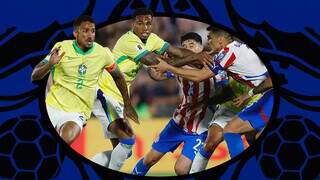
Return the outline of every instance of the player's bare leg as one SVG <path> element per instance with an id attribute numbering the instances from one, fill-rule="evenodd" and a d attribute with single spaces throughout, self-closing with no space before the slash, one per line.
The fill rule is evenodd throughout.
<path id="1" fill-rule="evenodd" d="M 130 126 L 122 119 L 118 119 L 114 121 L 108 126 L 109 130 L 119 138 L 119 142 L 113 150 L 111 154 L 109 165 L 108 167 L 111 169 L 116 170 L 120 170 L 123 165 L 124 162 L 130 155 L 135 141 L 133 132 Z"/>
<path id="2" fill-rule="evenodd" d="M 151 149 L 146 155 L 144 158 L 143 163 L 150 168 L 155 164 L 162 158 L 164 154 L 157 151 L 153 149 Z"/>
<path id="3" fill-rule="evenodd" d="M 175 164 L 174 169 L 176 174 L 179 175 L 185 175 L 189 174 L 190 168 L 191 170 L 192 161 L 190 159 L 183 155 L 180 155 Z"/>
<path id="4" fill-rule="evenodd" d="M 81 127 L 76 123 L 72 121 L 67 121 L 67 122 L 63 124 L 59 130 L 59 134 L 64 141 L 69 145 L 73 143 L 76 138 L 80 135 L 81 131 Z"/>
<path id="5" fill-rule="evenodd" d="M 143 157 L 145 158 L 140 159 L 134 168 L 132 172 L 132 174 L 136 175 L 143 176 L 148 172 L 148 170 L 162 158 L 164 154 L 157 151 L 153 149 L 152 149 Z"/>
<path id="6" fill-rule="evenodd" d="M 190 173 L 194 173 L 205 170 L 206 167 L 211 156 L 215 149 L 223 140 L 223 130 L 220 126 L 216 124 L 212 124 L 209 128 L 208 131 L 208 135 L 207 137 L 204 145 L 196 155 L 192 164 L 191 168 Z"/>
<path id="7" fill-rule="evenodd" d="M 208 130 L 208 135 L 204 145 L 204 149 L 205 151 L 213 153 L 218 144 L 220 144 L 223 140 L 223 130 L 219 125 L 215 124 L 213 124 Z"/>
<path id="8" fill-rule="evenodd" d="M 224 128 L 224 132 L 227 133 L 238 133 L 240 134 L 252 131 L 254 129 L 249 122 L 250 121 L 245 121 L 241 119 L 237 116 L 235 116 L 231 121 L 227 123 L 227 124 Z"/>

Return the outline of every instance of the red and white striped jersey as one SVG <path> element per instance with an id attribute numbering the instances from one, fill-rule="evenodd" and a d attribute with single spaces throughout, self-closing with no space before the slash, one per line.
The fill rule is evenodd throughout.
<path id="1" fill-rule="evenodd" d="M 176 109 L 173 115 L 173 119 L 176 123 L 178 125 L 185 131 L 189 133 L 193 133 L 199 134 L 207 130 L 208 124 L 212 118 L 205 119 L 205 115 L 208 110 L 207 105 L 201 105 L 195 108 L 191 109 L 189 104 L 194 104 L 208 98 L 213 96 L 214 90 L 214 78 L 210 78 L 198 83 L 191 81 L 187 80 L 177 76 L 176 78 L 178 82 L 182 92 L 183 97 L 182 101 Z"/>
<path id="2" fill-rule="evenodd" d="M 268 72 L 265 66 L 254 51 L 245 44 L 235 41 L 229 44 L 217 54 L 214 58 L 215 65 L 214 69 L 214 73 L 218 71 L 217 69 L 221 68 L 225 70 L 236 80 L 240 82 L 244 83 L 253 88 L 260 84 L 268 76 Z"/>

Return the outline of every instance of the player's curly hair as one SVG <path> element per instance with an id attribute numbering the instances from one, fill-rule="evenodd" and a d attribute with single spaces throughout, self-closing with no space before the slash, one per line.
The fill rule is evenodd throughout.
<path id="1" fill-rule="evenodd" d="M 86 15 L 83 15 L 81 16 L 76 19 L 75 20 L 73 24 L 73 28 L 76 29 L 78 29 L 81 24 L 81 23 L 86 22 L 90 22 L 94 24 L 95 24 L 95 23 L 94 19 L 90 16 Z"/>
<path id="2" fill-rule="evenodd" d="M 144 8 L 137 8 L 133 13 L 132 18 L 136 18 L 136 16 L 143 15 L 151 15 L 153 18 L 153 13 L 150 9 Z"/>
<path id="3" fill-rule="evenodd" d="M 191 32 L 187 33 L 182 36 L 181 35 L 180 41 L 181 43 L 186 40 L 190 39 L 194 40 L 199 43 L 202 44 L 202 39 L 200 35 L 194 32 Z"/>

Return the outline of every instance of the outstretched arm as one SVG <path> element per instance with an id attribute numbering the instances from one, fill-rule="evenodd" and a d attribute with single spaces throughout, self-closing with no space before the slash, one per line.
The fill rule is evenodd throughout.
<path id="1" fill-rule="evenodd" d="M 151 78 L 152 79 L 156 81 L 160 81 L 170 79 L 163 73 L 157 72 L 155 69 L 147 67 L 146 69 L 148 73 Z"/>
<path id="2" fill-rule="evenodd" d="M 192 81 L 199 82 L 211 77 L 213 77 L 215 74 L 211 71 L 207 65 L 203 65 L 205 66 L 201 69 L 188 69 L 175 67 L 158 58 L 159 64 L 151 66 L 149 66 L 158 70 L 156 71 L 162 72 L 169 71 L 179 76 L 187 79 Z"/>
<path id="3" fill-rule="evenodd" d="M 173 66 L 179 67 L 187 64 L 194 63 L 201 61 L 201 65 L 203 61 L 207 63 L 207 64 L 211 64 L 212 62 L 210 52 L 193 53 L 193 52 L 187 49 L 175 47 L 171 45 L 170 45 L 167 51 L 169 55 L 174 57 L 166 59 L 167 63 Z M 140 59 L 140 62 L 146 65 L 154 65 L 159 63 L 159 62 L 156 57 L 162 57 L 152 52 L 151 52 L 146 55 Z"/>
<path id="4" fill-rule="evenodd" d="M 272 81 L 270 76 L 267 78 L 256 87 L 252 89 L 252 94 L 253 92 L 252 96 L 253 95 L 257 94 L 262 93 L 272 88 L 273 86 Z"/>
<path id="5" fill-rule="evenodd" d="M 184 65 L 189 64 L 193 62 L 201 61 L 210 64 L 212 63 L 211 56 L 211 52 L 204 51 L 200 53 L 193 53 L 193 52 L 189 50 L 184 48 L 180 48 L 170 45 L 167 51 L 168 53 L 172 58 L 168 59 L 167 62 L 169 64 L 173 66 L 179 67 Z"/>
<path id="6" fill-rule="evenodd" d="M 249 92 L 245 93 L 237 98 L 233 100 L 233 103 L 238 107 L 239 107 L 248 99 L 254 95 L 265 92 L 266 91 L 272 88 L 273 86 L 272 82 L 271 77 L 268 77 L 263 81 L 256 87 L 250 90 Z"/>
<path id="7" fill-rule="evenodd" d="M 120 70 L 116 64 L 113 64 L 114 67 L 110 68 L 108 68 L 108 70 L 112 77 L 123 98 L 124 104 L 124 119 L 126 120 L 127 118 L 130 119 L 139 124 L 138 117 L 138 116 L 133 107 L 131 104 L 131 103 L 130 99 L 126 82 L 124 77 Z"/>

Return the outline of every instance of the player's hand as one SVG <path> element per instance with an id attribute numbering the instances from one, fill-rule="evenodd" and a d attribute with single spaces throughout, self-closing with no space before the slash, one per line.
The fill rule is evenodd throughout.
<path id="1" fill-rule="evenodd" d="M 125 120 L 129 120 L 129 119 L 133 121 L 138 124 L 140 124 L 139 119 L 138 121 L 138 116 L 135 110 L 131 104 L 129 105 L 125 105 L 124 110 L 124 118 Z"/>
<path id="2" fill-rule="evenodd" d="M 167 72 L 165 71 L 170 71 L 171 65 L 170 65 L 162 59 L 158 57 L 157 56 L 157 60 L 160 62 L 158 64 L 149 66 L 149 67 L 154 68 L 157 72 L 162 73 Z"/>
<path id="3" fill-rule="evenodd" d="M 56 47 L 58 48 L 55 48 L 51 51 L 50 56 L 49 63 L 51 66 L 56 64 L 61 60 L 65 53 L 66 52 L 62 52 L 59 56 L 60 47 Z"/>
<path id="4" fill-rule="evenodd" d="M 234 105 L 238 107 L 239 107 L 245 103 L 249 98 L 250 100 L 250 96 L 246 93 L 244 93 L 244 94 L 232 100 Z"/>
<path id="5" fill-rule="evenodd" d="M 197 56 L 196 56 L 199 61 L 204 63 L 210 66 L 214 65 L 213 64 L 212 55 L 213 51 L 203 51 L 199 53 L 198 52 Z"/>
<path id="6" fill-rule="evenodd" d="M 163 59 L 165 61 L 167 61 L 169 58 L 169 56 L 167 52 L 165 52 L 160 56 L 162 60 Z"/>

